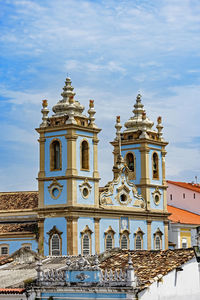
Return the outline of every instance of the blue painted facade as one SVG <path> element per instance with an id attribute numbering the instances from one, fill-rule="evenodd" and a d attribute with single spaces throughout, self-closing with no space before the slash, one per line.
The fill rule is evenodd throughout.
<path id="1" fill-rule="evenodd" d="M 147 224 L 146 220 L 138 220 L 130 219 L 130 226 L 131 230 L 130 239 L 130 249 L 135 249 L 135 234 L 139 228 L 141 229 L 144 234 L 143 237 L 143 249 L 147 249 Z"/>
<path id="2" fill-rule="evenodd" d="M 90 254 L 95 254 L 95 236 L 94 229 L 95 231 L 94 224 L 94 219 L 92 218 L 88 218 L 80 217 L 78 220 L 78 234 L 79 232 L 78 241 L 78 253 L 82 253 L 81 245 L 82 243 L 81 239 L 82 235 L 81 233 L 85 228 L 87 225 L 92 232 L 91 235 L 92 250 L 92 253 Z"/>
<path id="3" fill-rule="evenodd" d="M 79 291 L 72 293 L 62 292 L 42 293 L 41 294 L 41 300 L 45 300 L 52 296 L 53 297 L 55 297 L 55 299 L 59 298 L 59 300 L 70 299 L 93 299 L 126 299 L 128 295 L 124 292 L 120 293 L 110 292 L 105 293 L 98 292 L 98 293 L 94 291 L 95 292 L 90 292 L 84 293 L 86 292 L 80 292 Z"/>
<path id="4" fill-rule="evenodd" d="M 162 234 L 162 247 L 163 251 L 165 249 L 165 245 L 164 230 L 164 223 L 161 221 L 152 221 L 151 226 L 151 234 L 152 232 L 151 241 L 152 249 L 154 249 L 154 234 L 157 230 L 158 229 L 162 232 L 163 236 Z"/>
<path id="5" fill-rule="evenodd" d="M 104 218 L 100 220 L 100 225 L 99 223 L 100 229 L 100 252 L 106 251 L 105 250 L 105 233 L 108 229 L 110 225 L 115 232 L 114 237 L 114 247 L 119 247 L 119 219 L 105 218 Z"/>
<path id="6" fill-rule="evenodd" d="M 67 255 L 67 222 L 65 218 L 63 217 L 59 217 L 61 218 L 46 218 L 44 222 L 44 255 L 47 256 L 49 255 L 49 237 L 48 233 L 55 225 L 57 229 L 62 232 L 62 236 L 61 234 L 62 240 L 62 255 Z"/>
<path id="7" fill-rule="evenodd" d="M 59 197 L 56 199 L 54 199 L 49 191 L 48 187 L 49 187 L 51 183 L 52 185 L 52 181 L 45 181 L 44 184 L 44 205 L 50 205 L 67 204 L 67 184 L 66 180 L 58 180 L 57 182 L 62 185 L 62 190 Z"/>
<path id="8" fill-rule="evenodd" d="M 1 238 L 0 241 L 0 246 L 4 244 L 8 245 L 9 247 L 9 254 L 11 254 L 17 250 L 18 249 L 24 246 L 22 245 L 24 244 L 30 244 L 31 246 L 31 250 L 37 252 L 38 248 L 38 244 L 36 240 L 33 238 L 11 238 L 13 239 L 5 238 L 6 239 Z"/>

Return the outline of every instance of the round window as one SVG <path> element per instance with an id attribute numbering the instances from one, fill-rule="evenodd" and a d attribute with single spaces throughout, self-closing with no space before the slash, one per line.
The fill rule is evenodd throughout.
<path id="1" fill-rule="evenodd" d="M 85 198 L 89 195 L 89 191 L 88 188 L 84 187 L 82 191 L 83 197 L 85 197 Z"/>
<path id="2" fill-rule="evenodd" d="M 158 205 L 160 201 L 160 198 L 158 194 L 156 194 L 154 198 L 155 204 L 157 204 Z"/>
<path id="3" fill-rule="evenodd" d="M 126 202 L 127 200 L 127 196 L 125 194 L 121 194 L 120 197 L 120 201 L 122 202 Z"/>
<path id="4" fill-rule="evenodd" d="M 57 198 L 58 197 L 60 192 L 58 188 L 56 188 L 56 187 L 52 189 L 52 194 L 54 198 Z"/>

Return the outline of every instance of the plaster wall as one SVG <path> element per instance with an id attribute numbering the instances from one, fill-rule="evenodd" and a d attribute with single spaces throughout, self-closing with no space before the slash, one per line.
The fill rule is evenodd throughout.
<path id="1" fill-rule="evenodd" d="M 183 271 L 178 271 L 174 270 L 163 277 L 161 281 L 157 281 L 152 284 L 149 288 L 139 293 L 138 298 L 140 300 L 180 300 L 200 300 L 200 267 L 195 258 L 182 266 Z"/>
<path id="2" fill-rule="evenodd" d="M 138 230 L 139 226 L 140 228 L 144 233 L 143 238 L 143 249 L 146 250 L 147 248 L 147 225 L 146 220 L 138 220 L 130 219 L 130 250 L 135 249 L 135 237 L 134 233 Z"/>
<path id="3" fill-rule="evenodd" d="M 63 187 L 62 186 L 62 191 L 60 195 L 57 199 L 54 199 L 49 192 L 48 187 L 54 181 L 45 181 L 44 184 L 44 205 L 52 205 L 63 204 L 67 204 L 67 185 L 65 180 L 57 180 Z"/>
<path id="4" fill-rule="evenodd" d="M 167 203 L 170 205 L 187 210 L 200 215 L 200 193 L 181 187 L 175 185 L 170 183 L 168 183 L 167 196 Z M 172 200 L 170 199 L 170 195 L 172 195 Z M 185 194 L 185 198 L 183 198 L 183 194 Z M 195 197 L 194 199 L 194 195 L 195 193 Z"/>
<path id="5" fill-rule="evenodd" d="M 78 253 L 80 254 L 82 249 L 81 248 L 81 231 L 83 231 L 87 224 L 90 230 L 91 228 L 92 232 L 91 237 L 92 249 L 92 253 L 90 254 L 95 254 L 95 241 L 94 224 L 94 220 L 93 218 L 81 217 L 78 220 Z"/>
<path id="6" fill-rule="evenodd" d="M 32 250 L 37 252 L 38 244 L 36 240 L 29 238 L 25 239 L 19 238 L 7 239 L 9 238 L 2 239 L 1 237 L 0 243 L 0 247 L 2 244 L 6 244 L 9 245 L 9 254 L 11 254 L 22 247 L 24 243 L 25 244 L 31 244 L 31 248 Z"/>
<path id="7" fill-rule="evenodd" d="M 47 137 L 49 136 L 47 135 L 51 133 L 47 133 L 45 135 L 46 139 L 45 144 L 45 175 L 46 177 L 50 177 L 55 176 L 53 177 L 60 176 L 64 176 L 67 168 L 67 141 L 65 137 L 66 136 L 59 136 L 59 135 L 68 133 L 66 132 L 68 131 L 61 130 L 63 131 L 53 132 L 51 134 L 51 137 Z M 51 171 L 50 168 L 50 146 L 51 142 L 55 139 L 56 139 L 60 140 L 61 144 L 62 160 L 62 169 L 57 171 Z"/>
<path id="8" fill-rule="evenodd" d="M 157 231 L 158 227 L 163 234 L 162 237 L 162 247 L 163 251 L 165 248 L 165 244 L 164 229 L 164 223 L 161 221 L 152 221 L 151 226 L 151 249 L 154 249 L 154 233 Z"/>
<path id="9" fill-rule="evenodd" d="M 154 145 L 154 149 L 150 149 L 149 154 L 149 173 L 150 183 L 156 185 L 161 185 L 162 183 L 162 159 L 161 150 Z M 152 156 L 155 151 L 158 155 L 159 160 L 158 164 L 159 168 L 159 179 L 157 180 L 158 179 L 153 179 L 153 173 L 152 160 Z M 149 146 L 151 146 L 150 144 Z"/>
<path id="10" fill-rule="evenodd" d="M 156 209 L 163 210 L 164 208 L 163 194 L 163 190 L 161 189 L 159 189 L 160 193 L 161 193 L 160 200 L 159 204 L 157 205 L 156 203 L 155 205 L 154 196 L 152 193 L 154 193 L 155 189 L 156 188 L 150 188 L 150 192 L 151 206 L 152 209 Z"/>
<path id="11" fill-rule="evenodd" d="M 95 182 L 87 180 L 89 181 L 88 182 L 92 188 L 91 187 L 91 191 L 88 197 L 86 198 L 83 197 L 81 192 L 79 186 L 80 185 L 84 183 L 84 180 L 77 180 L 77 202 L 78 204 L 89 205 L 94 205 L 95 193 L 94 187 L 94 183 Z"/>
<path id="12" fill-rule="evenodd" d="M 115 240 L 114 247 L 119 247 L 119 219 L 103 218 L 102 218 L 99 223 L 100 231 L 100 252 L 106 251 L 105 250 L 105 243 L 104 245 L 105 239 L 105 231 L 111 226 L 112 228 L 115 232 L 114 239 Z"/>
<path id="13" fill-rule="evenodd" d="M 93 163 L 93 142 L 92 137 L 93 139 L 93 133 L 81 131 L 77 131 L 75 132 L 79 135 L 78 136 L 76 143 L 76 154 L 77 152 L 76 159 L 76 164 L 79 176 L 92 177 L 93 177 L 93 168 L 94 170 Z M 84 139 L 85 140 L 88 142 L 89 146 L 89 170 L 84 170 L 84 171 L 80 169 L 81 165 L 81 154 L 80 149 L 81 143 Z"/>
<path id="14" fill-rule="evenodd" d="M 125 158 L 126 154 L 126 153 L 131 152 L 135 155 L 136 163 L 136 179 L 134 180 L 132 180 L 130 181 L 135 183 L 133 184 L 138 184 L 140 183 L 141 175 L 141 158 L 139 149 L 135 149 L 135 148 L 139 148 L 140 146 L 139 144 L 133 145 L 122 145 L 121 150 L 122 157 Z"/>
<path id="15" fill-rule="evenodd" d="M 44 255 L 47 256 L 49 255 L 49 235 L 46 233 L 48 232 L 54 227 L 52 226 L 56 226 L 56 227 L 59 231 L 63 232 L 61 236 L 62 238 L 62 255 L 67 255 L 67 222 L 65 218 L 63 217 L 59 217 L 61 218 L 46 218 L 44 222 Z"/>

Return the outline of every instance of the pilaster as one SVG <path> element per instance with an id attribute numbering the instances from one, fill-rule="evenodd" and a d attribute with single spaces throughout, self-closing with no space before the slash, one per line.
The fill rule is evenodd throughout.
<path id="1" fill-rule="evenodd" d="M 99 224 L 100 218 L 94 218 L 95 226 L 95 253 L 99 254 L 100 252 L 100 243 L 99 228 Z"/>
<path id="2" fill-rule="evenodd" d="M 147 220 L 147 250 L 151 250 L 151 221 L 149 220 Z"/>
<path id="3" fill-rule="evenodd" d="M 165 248 L 167 251 L 168 247 L 168 225 L 169 221 L 164 221 L 164 228 L 165 242 Z"/>
<path id="4" fill-rule="evenodd" d="M 68 132 L 68 133 L 65 137 L 67 140 L 67 165 L 66 176 L 75 175 L 77 175 L 78 174 L 76 166 L 76 143 L 77 137 L 78 137 L 73 129 L 69 129 Z"/>
<path id="5" fill-rule="evenodd" d="M 140 148 L 141 160 L 141 177 L 140 184 L 142 185 L 141 188 L 141 193 L 144 198 L 145 200 L 146 198 L 147 206 L 147 210 L 151 209 L 150 208 L 150 192 L 148 187 L 147 189 L 147 185 L 150 183 L 149 172 L 149 148 L 147 144 L 146 143 L 142 143 Z"/>
<path id="6" fill-rule="evenodd" d="M 38 175 L 39 178 L 44 178 L 45 176 L 45 143 L 46 139 L 45 138 L 44 133 L 40 133 L 40 138 L 38 140 L 40 147 L 39 145 L 40 149 L 40 157 L 39 155 L 40 161 L 40 169 Z"/>
<path id="7" fill-rule="evenodd" d="M 39 254 L 44 255 L 44 219 L 39 219 L 38 224 L 38 235 L 39 237 L 38 242 L 38 246 Z"/>
<path id="8" fill-rule="evenodd" d="M 78 236 L 77 223 L 78 217 L 66 217 L 67 223 L 67 254 L 70 255 L 78 255 Z"/>
<path id="9" fill-rule="evenodd" d="M 97 134 L 94 134 L 93 143 L 93 177 L 95 178 L 99 178 L 98 165 L 98 143 L 99 141 L 97 137 Z"/>

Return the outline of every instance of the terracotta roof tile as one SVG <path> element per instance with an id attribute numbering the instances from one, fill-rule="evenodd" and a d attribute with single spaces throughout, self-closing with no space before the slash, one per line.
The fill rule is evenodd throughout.
<path id="1" fill-rule="evenodd" d="M 130 253 L 133 263 L 133 267 L 136 275 L 140 283 L 140 287 L 142 288 L 147 285 L 149 285 L 154 278 L 159 275 L 165 275 L 169 272 L 180 266 L 194 257 L 194 252 L 193 248 L 184 249 L 168 250 L 161 251 L 135 250 L 131 251 L 127 250 L 121 250 L 110 252 L 110 256 L 101 262 L 101 268 L 104 269 L 114 269 L 112 270 L 123 268 L 128 268 L 128 256 Z"/>
<path id="2" fill-rule="evenodd" d="M 38 203 L 38 192 L 36 191 L 26 191 L 24 192 L 1 192 L 0 195 L 0 210 L 4 210 L 27 209 L 32 209 L 37 207 Z"/>
<path id="3" fill-rule="evenodd" d="M 24 232 L 22 233 L 29 232 L 36 233 L 37 231 L 37 224 L 33 223 L 24 223 L 18 224 L 14 223 L 16 224 L 0 224 L 0 234 L 5 233 L 11 233 Z"/>
<path id="4" fill-rule="evenodd" d="M 200 194 L 200 185 L 198 184 L 189 183 L 183 182 L 178 182 L 167 180 L 168 183 L 176 185 L 180 187 L 192 190 L 196 192 L 199 192 Z"/>
<path id="5" fill-rule="evenodd" d="M 167 206 L 168 212 L 172 214 L 169 216 L 169 220 L 173 221 L 171 222 L 186 224 L 200 225 L 200 215 L 194 213 L 178 208 L 168 205 Z"/>
<path id="6" fill-rule="evenodd" d="M 0 290 L 0 294 L 23 294 L 25 291 L 25 289 L 23 288 L 1 288 Z"/>

